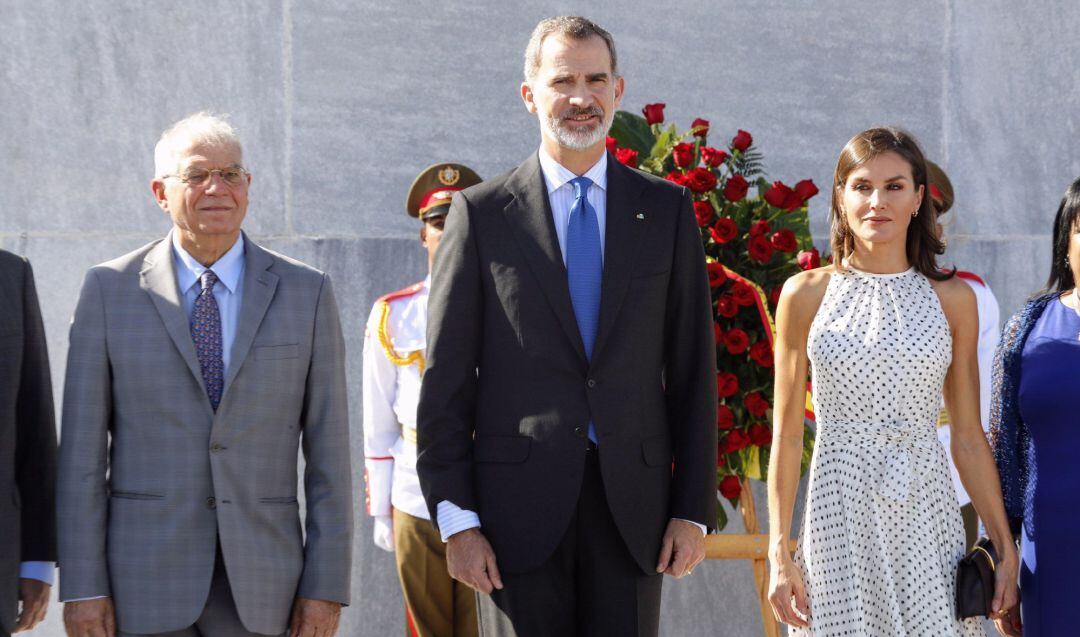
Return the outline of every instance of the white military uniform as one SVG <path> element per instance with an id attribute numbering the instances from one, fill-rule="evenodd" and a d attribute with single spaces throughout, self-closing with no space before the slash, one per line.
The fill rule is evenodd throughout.
<path id="1" fill-rule="evenodd" d="M 373 306 L 366 328 L 363 353 L 363 420 L 367 509 L 370 516 L 390 517 L 392 507 L 418 518 L 430 519 L 416 472 L 416 416 L 426 351 L 427 306 L 430 277 L 423 281 L 381 298 Z"/>
<path id="2" fill-rule="evenodd" d="M 978 277 L 970 273 L 957 271 L 957 275 L 969 285 L 975 293 L 977 301 L 979 328 L 979 334 L 977 351 L 980 392 L 980 418 L 984 431 L 989 432 L 992 385 L 991 387 L 993 358 L 1000 338 L 1000 310 L 996 298 L 988 286 Z M 962 485 L 951 452 L 947 455 L 959 504 L 963 506 L 971 502 L 971 498 Z M 942 419 L 944 423 L 937 429 L 939 440 L 948 453 L 950 447 L 950 427 L 947 423 L 947 415 L 943 411 Z"/>

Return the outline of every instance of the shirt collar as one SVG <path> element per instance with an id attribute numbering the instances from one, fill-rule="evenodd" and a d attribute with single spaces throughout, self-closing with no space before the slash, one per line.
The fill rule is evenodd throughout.
<path id="1" fill-rule="evenodd" d="M 176 263 L 177 274 L 181 292 L 185 292 L 198 282 L 203 273 L 208 269 L 212 269 L 220 281 L 230 293 L 235 293 L 243 271 L 245 250 L 243 236 L 238 237 L 232 247 L 209 268 L 203 266 L 181 247 L 177 233 L 173 230 L 170 235 Z"/>
<path id="2" fill-rule="evenodd" d="M 549 195 L 579 176 L 560 164 L 545 151 L 542 145 L 539 151 L 539 159 L 546 186 Z M 599 187 L 602 191 L 606 191 L 608 153 L 604 152 L 601 157 L 583 176 L 591 180 L 594 186 Z"/>

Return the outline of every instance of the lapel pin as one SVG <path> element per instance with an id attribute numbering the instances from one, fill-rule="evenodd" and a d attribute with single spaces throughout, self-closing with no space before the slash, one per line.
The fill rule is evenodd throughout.
<path id="1" fill-rule="evenodd" d="M 636 215 L 636 219 L 640 220 L 644 220 L 646 218 L 645 217 L 644 213 L 637 213 Z"/>

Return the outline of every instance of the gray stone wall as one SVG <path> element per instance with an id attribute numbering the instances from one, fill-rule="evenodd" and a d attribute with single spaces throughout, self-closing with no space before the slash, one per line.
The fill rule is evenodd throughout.
<path id="1" fill-rule="evenodd" d="M 36 267 L 59 402 L 64 368 L 67 326 L 85 268 L 161 237 L 169 225 L 150 197 L 153 143 L 167 124 L 198 109 L 230 113 L 245 141 L 246 160 L 255 175 L 247 230 L 260 242 L 331 272 L 337 287 L 348 341 L 354 455 L 360 484 L 360 354 L 364 317 L 376 296 L 424 277 L 425 258 L 417 242 L 418 226 L 402 211 L 406 189 L 418 170 L 438 160 L 461 160 L 488 177 L 513 167 L 537 147 L 537 125 L 517 98 L 522 49 L 536 20 L 552 14 L 576 12 L 591 16 L 615 34 L 628 87 L 623 108 L 637 112 L 645 102 L 666 102 L 668 119 L 685 128 L 698 115 L 711 120 L 717 146 L 740 128 L 753 132 L 775 180 L 813 179 L 824 191 L 811 205 L 813 231 L 825 247 L 827 195 L 836 156 L 850 135 L 873 124 L 898 124 L 912 131 L 952 176 L 957 192 L 948 261 L 986 276 L 1007 315 L 1046 279 L 1051 218 L 1060 195 L 1080 170 L 1071 136 L 1077 133 L 1075 74 L 1080 7 L 1061 0 L 1040 3 L 1038 12 L 998 0 L 915 0 L 903 3 L 690 1 L 671 6 L 646 1 L 509 4 L 492 0 L 433 2 L 207 0 L 198 2 L 0 0 L 0 162 L 0 246 L 29 256 Z M 747 563 L 715 562 L 699 567 L 692 579 L 666 582 L 662 634 L 753 636 L 761 631 Z M 358 517 L 353 604 L 344 614 L 342 635 L 400 635 L 403 613 L 391 557 L 371 546 L 369 519 Z M 61 635 L 60 606 L 54 604 L 41 635 Z"/>

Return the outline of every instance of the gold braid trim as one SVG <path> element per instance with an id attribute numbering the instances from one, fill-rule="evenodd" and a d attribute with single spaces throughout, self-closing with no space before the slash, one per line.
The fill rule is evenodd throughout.
<path id="1" fill-rule="evenodd" d="M 378 336 L 379 342 L 386 356 L 394 365 L 401 366 L 406 366 L 416 363 L 422 376 L 425 368 L 425 361 L 421 351 L 415 351 L 404 357 L 398 356 L 392 345 L 388 330 L 388 321 L 391 309 L 389 301 L 383 301 L 381 304 L 380 316 L 378 326 Z"/>

